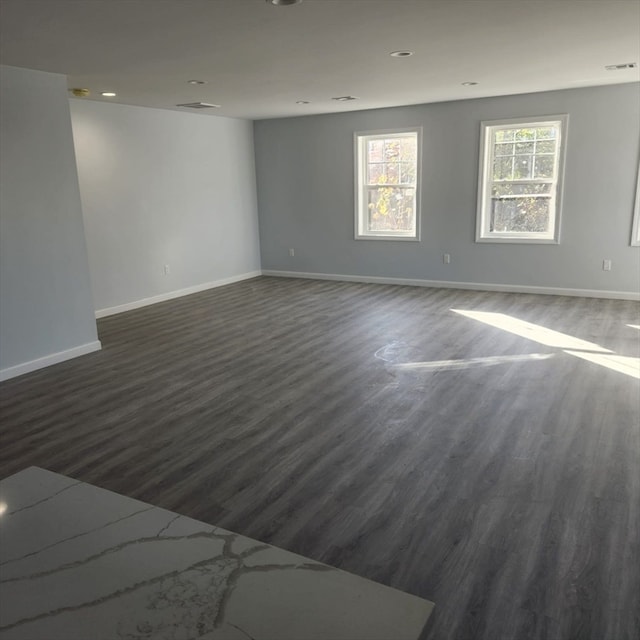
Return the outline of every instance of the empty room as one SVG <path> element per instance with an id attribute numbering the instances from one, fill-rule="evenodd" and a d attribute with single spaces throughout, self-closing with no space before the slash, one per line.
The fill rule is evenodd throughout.
<path id="1" fill-rule="evenodd" d="M 0 0 L 0 640 L 640 640 L 640 0 Z"/>

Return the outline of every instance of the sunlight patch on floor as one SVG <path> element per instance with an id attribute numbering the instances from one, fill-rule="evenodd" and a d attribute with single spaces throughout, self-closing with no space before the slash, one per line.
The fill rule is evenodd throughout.
<path id="1" fill-rule="evenodd" d="M 577 338 L 573 336 L 559 332 L 500 313 L 451 309 L 455 313 L 484 323 L 497 328 L 534 341 L 544 345 L 561 349 L 568 354 L 638 379 L 640 379 L 640 358 L 619 355 L 597 344 Z M 626 325 L 631 327 L 640 329 L 639 325 Z"/>
<path id="2" fill-rule="evenodd" d="M 640 359 L 626 356 L 621 356 L 614 354 L 603 354 L 588 352 L 566 350 L 565 352 L 588 361 L 628 375 L 640 380 Z"/>
<path id="3" fill-rule="evenodd" d="M 611 351 L 593 343 L 559 332 L 500 313 L 451 309 L 456 313 L 485 323 L 495 327 L 551 347 L 566 349 L 584 350 L 605 353 L 612 353 Z"/>

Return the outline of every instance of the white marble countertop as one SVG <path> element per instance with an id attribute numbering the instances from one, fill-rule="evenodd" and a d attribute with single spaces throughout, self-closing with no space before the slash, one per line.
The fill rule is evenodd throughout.
<path id="1" fill-rule="evenodd" d="M 433 603 L 225 530 L 33 466 L 0 482 L 0 571 L 0 640 L 188 640 L 195 638 L 226 640 L 418 640 L 433 609 Z"/>

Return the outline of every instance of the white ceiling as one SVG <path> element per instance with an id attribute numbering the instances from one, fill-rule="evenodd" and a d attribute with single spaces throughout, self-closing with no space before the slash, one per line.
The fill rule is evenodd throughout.
<path id="1" fill-rule="evenodd" d="M 90 87 L 91 98 L 174 110 L 177 103 L 202 101 L 220 104 L 222 108 L 197 113 L 256 119 L 353 110 L 638 81 L 638 70 L 606 71 L 604 65 L 640 61 L 640 0 L 306 0 L 295 6 L 277 7 L 260 0 L 0 0 L 0 60 L 3 64 L 68 74 L 70 87 Z M 412 58 L 391 58 L 392 50 L 414 50 Z M 357 95 L 358 101 L 343 103 L 331 101 L 332 96 Z M 116 90 L 117 98 L 101 98 L 100 91 Z M 188 79 L 206 80 L 205 86 L 190 86 Z M 462 87 L 464 81 L 478 81 L 478 86 Z M 297 100 L 311 101 L 309 105 L 297 105 Z"/>

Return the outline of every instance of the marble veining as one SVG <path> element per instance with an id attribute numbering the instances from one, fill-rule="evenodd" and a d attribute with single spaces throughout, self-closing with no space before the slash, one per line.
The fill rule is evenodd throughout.
<path id="1" fill-rule="evenodd" d="M 102 640 L 188 640 L 195 638 L 222 640 L 418 640 L 431 614 L 433 603 L 234 533 L 32 466 L 0 482 L 0 501 L 8 506 L 0 521 L 0 639 L 5 640 Z"/>

